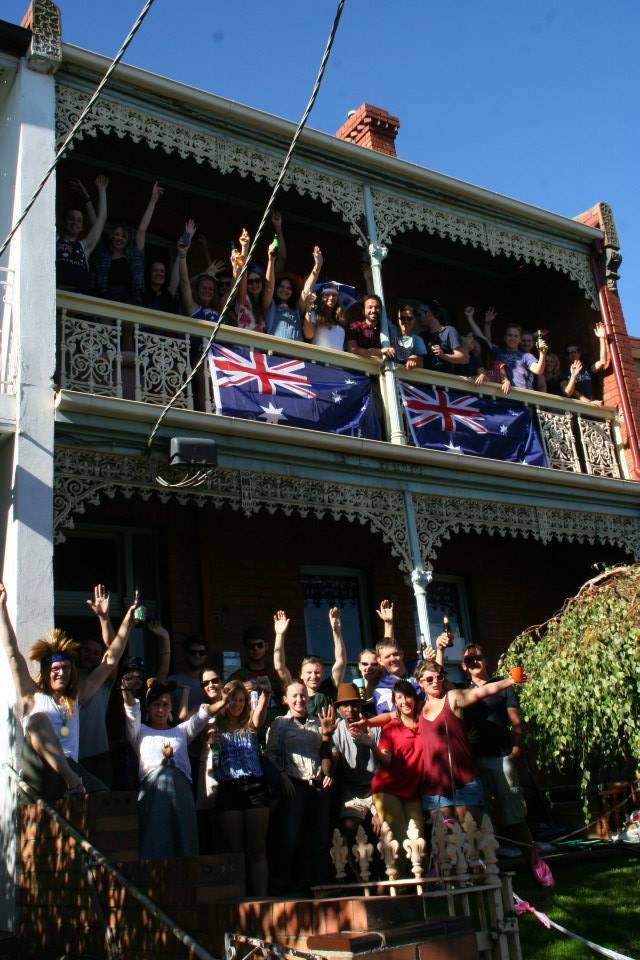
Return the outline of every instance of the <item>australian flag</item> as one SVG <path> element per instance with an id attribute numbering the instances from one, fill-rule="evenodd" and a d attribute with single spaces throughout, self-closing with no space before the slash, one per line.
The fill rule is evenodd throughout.
<path id="1" fill-rule="evenodd" d="M 436 386 L 419 388 L 406 382 L 400 382 L 400 391 L 411 435 L 416 446 L 458 454 L 467 454 L 539 466 L 547 466 L 547 461 L 527 405 L 485 395 L 472 395 Z"/>
<path id="2" fill-rule="evenodd" d="M 370 381 L 367 376 L 359 376 L 347 370 L 264 353 L 256 350 L 215 345 L 209 350 L 209 363 L 217 413 L 270 423 L 301 427 L 371 439 L 380 439 L 380 428 L 374 408 Z"/>

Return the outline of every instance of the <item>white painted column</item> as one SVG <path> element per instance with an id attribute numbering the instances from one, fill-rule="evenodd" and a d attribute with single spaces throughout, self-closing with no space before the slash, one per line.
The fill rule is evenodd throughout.
<path id="1" fill-rule="evenodd" d="M 12 319 L 17 346 L 17 367 L 15 404 L 16 430 L 0 449 L 0 473 L 3 532 L 2 575 L 8 592 L 9 608 L 21 650 L 27 655 L 32 643 L 53 627 L 53 507 L 55 330 L 55 178 L 51 179 L 13 240 L 3 265 L 14 271 Z M 32 71 L 24 58 L 19 62 L 12 88 L 0 108 L 0 163 L 3 191 L 15 184 L 12 202 L 5 196 L 0 209 L 0 229 L 4 237 L 18 216 L 54 156 L 55 120 L 55 81 L 53 76 Z M 13 928 L 15 901 L 11 894 L 15 865 L 15 790 L 0 767 L 0 825 L 2 849 L 0 884 L 7 894 L 0 905 L 0 927 Z M 18 760 L 22 740 L 15 723 L 13 685 L 4 653 L 0 653 L 0 760 Z"/>

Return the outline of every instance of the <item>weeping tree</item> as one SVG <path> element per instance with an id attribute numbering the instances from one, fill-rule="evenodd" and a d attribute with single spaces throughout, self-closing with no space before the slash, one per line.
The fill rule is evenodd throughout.
<path id="1" fill-rule="evenodd" d="M 504 671 L 513 666 L 523 666 L 530 678 L 518 691 L 528 738 L 535 744 L 541 767 L 545 772 L 578 770 L 585 813 L 590 780 L 595 771 L 612 764 L 625 764 L 634 770 L 640 762 L 640 564 L 608 569 L 583 585 L 576 596 L 567 600 L 561 611 L 546 623 L 526 629 L 513 642 L 500 659 L 500 670 Z"/>

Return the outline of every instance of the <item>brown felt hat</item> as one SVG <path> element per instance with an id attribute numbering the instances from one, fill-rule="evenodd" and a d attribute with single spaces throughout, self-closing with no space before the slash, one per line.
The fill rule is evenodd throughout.
<path id="1" fill-rule="evenodd" d="M 335 700 L 335 704 L 338 705 L 354 701 L 361 702 L 361 699 L 357 687 L 352 683 L 339 683 L 337 690 L 337 694 Z"/>

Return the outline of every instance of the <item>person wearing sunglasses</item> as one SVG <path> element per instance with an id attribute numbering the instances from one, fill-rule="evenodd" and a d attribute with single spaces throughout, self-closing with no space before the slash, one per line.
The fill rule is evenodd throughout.
<path id="1" fill-rule="evenodd" d="M 600 343 L 599 358 L 596 362 L 590 365 L 582 360 L 581 349 L 575 345 L 568 345 L 566 349 L 566 359 L 567 367 L 562 373 L 561 388 L 566 396 L 589 403 L 602 403 L 594 398 L 594 386 L 592 375 L 605 372 L 609 367 L 610 359 L 607 336 L 603 323 L 597 323 L 594 328 L 594 332 Z"/>
<path id="2" fill-rule="evenodd" d="M 424 753 L 425 793 L 423 797 L 423 809 L 434 819 L 439 814 L 449 817 L 455 814 L 462 822 L 468 810 L 479 823 L 482 814 L 484 799 L 478 764 L 466 734 L 463 712 L 474 704 L 513 686 L 514 681 L 511 677 L 468 689 L 447 689 L 445 670 L 436 661 L 422 661 L 415 673 L 425 697 L 424 706 L 420 714 L 419 727 Z"/>
<path id="3" fill-rule="evenodd" d="M 545 845 L 535 845 L 526 820 L 527 809 L 518 778 L 516 762 L 523 752 L 522 722 L 518 699 L 514 688 L 507 688 L 474 703 L 465 712 L 465 721 L 474 753 L 478 762 L 485 791 L 485 800 L 494 797 L 495 806 L 493 813 L 503 831 L 516 842 L 520 850 L 528 854 L 532 870 L 541 853 L 554 849 Z M 492 682 L 487 665 L 487 657 L 479 644 L 469 644 L 463 651 L 461 669 L 467 680 L 467 690 L 481 689 Z"/>
<path id="4" fill-rule="evenodd" d="M 266 735 L 266 731 L 274 719 L 283 712 L 282 701 L 283 690 L 280 678 L 274 667 L 269 662 L 269 643 L 265 638 L 267 633 L 261 626 L 251 625 L 245 629 L 242 638 L 242 643 L 244 651 L 242 666 L 228 677 L 228 681 L 240 680 L 249 694 L 254 693 L 258 688 L 258 679 L 261 683 L 266 678 L 269 684 L 266 719 L 260 728 L 260 737 L 263 742 Z"/>
<path id="5" fill-rule="evenodd" d="M 424 367 L 424 357 L 427 353 L 427 348 L 421 337 L 414 332 L 416 316 L 413 306 L 409 304 L 401 304 L 397 312 L 397 324 L 391 327 L 390 335 L 396 363 L 403 365 L 408 369 Z"/>

